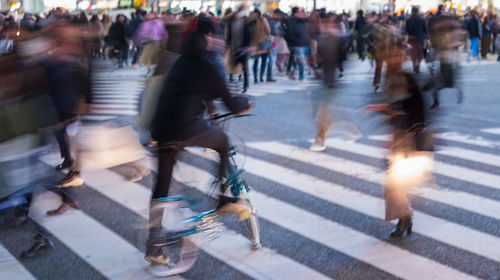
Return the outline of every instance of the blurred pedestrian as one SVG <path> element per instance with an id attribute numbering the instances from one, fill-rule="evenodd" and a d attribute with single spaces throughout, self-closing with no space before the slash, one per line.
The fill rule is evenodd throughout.
<path id="1" fill-rule="evenodd" d="M 89 23 L 90 35 L 90 37 L 89 35 L 91 41 L 90 46 L 90 53 L 92 57 L 101 57 L 101 50 L 103 43 L 103 33 L 104 35 L 103 27 L 102 23 L 99 21 L 98 16 L 94 14 L 91 18 Z"/>
<path id="2" fill-rule="evenodd" d="M 260 10 L 256 9 L 250 14 L 248 21 L 251 27 L 251 43 L 252 49 L 253 67 L 254 83 L 264 82 L 264 75 L 267 63 L 268 58 L 272 48 L 272 40 L 270 36 L 270 27 L 268 22 L 266 18 L 262 16 Z M 260 74 L 258 68 L 258 63 L 260 59 L 261 61 Z"/>
<path id="3" fill-rule="evenodd" d="M 103 26 L 103 35 L 104 41 L 103 43 L 101 52 L 104 58 L 106 58 L 108 55 L 108 46 L 107 44 L 109 40 L 109 31 L 112 24 L 112 20 L 110 16 L 106 14 L 105 13 L 102 17 L 101 21 Z"/>
<path id="4" fill-rule="evenodd" d="M 247 91 L 249 86 L 248 67 L 248 63 L 249 51 L 252 37 L 249 25 L 245 16 L 244 6 L 240 6 L 238 10 L 224 17 L 227 23 L 227 41 L 228 49 L 226 52 L 226 60 L 229 76 L 229 80 L 233 81 L 233 74 L 243 73 L 243 93 Z"/>
<path id="5" fill-rule="evenodd" d="M 168 34 L 165 28 L 164 22 L 160 19 L 156 13 L 150 13 L 145 16 L 145 21 L 142 23 L 134 36 L 134 41 L 136 45 L 140 45 L 142 49 L 140 59 L 140 63 L 143 65 L 147 65 L 148 75 L 151 74 L 151 69 L 152 65 L 157 65 L 159 57 L 162 51 L 166 46 L 168 38 Z"/>
<path id="6" fill-rule="evenodd" d="M 489 19 L 489 16 L 485 16 L 483 19 L 482 26 L 481 48 L 481 56 L 484 60 L 486 57 L 488 52 L 489 52 L 492 40 L 493 27 L 492 23 Z"/>
<path id="7" fill-rule="evenodd" d="M 333 117 L 330 111 L 330 105 L 335 93 L 335 73 L 338 66 L 338 62 L 341 57 L 338 52 L 340 52 L 342 35 L 337 22 L 329 15 L 323 14 L 320 20 L 320 26 L 321 34 L 318 38 L 318 59 L 322 62 L 323 74 L 323 86 L 317 90 L 313 92 L 312 96 L 313 100 L 313 112 L 315 112 L 316 124 L 316 135 L 314 143 L 308 148 L 312 151 L 318 152 L 326 150 L 325 139 Z"/>
<path id="8" fill-rule="evenodd" d="M 482 25 L 478 17 L 478 15 L 476 11 L 472 11 L 472 16 L 468 22 L 466 26 L 466 29 L 468 33 L 470 42 L 470 50 L 467 57 L 467 62 L 471 62 L 470 61 L 472 57 L 476 57 L 479 62 L 481 59 L 479 52 L 479 50 L 480 40 L 483 32 L 482 31 Z"/>
<path id="9" fill-rule="evenodd" d="M 135 17 L 131 19 L 127 29 L 127 39 L 131 41 L 132 46 L 131 53 L 132 57 L 132 61 L 131 62 L 132 66 L 136 66 L 140 53 L 141 49 L 141 45 L 136 43 L 133 39 L 141 24 L 145 21 L 144 17 L 146 16 L 147 12 L 141 9 L 138 9 L 135 14 Z"/>
<path id="10" fill-rule="evenodd" d="M 375 58 L 375 71 L 373 83 L 374 88 L 377 93 L 382 88 L 381 84 L 382 76 L 382 68 L 384 63 L 389 64 L 388 60 L 392 54 L 391 55 L 391 50 L 394 50 L 392 45 L 395 40 L 399 42 L 400 33 L 391 20 L 389 15 L 385 14 L 379 19 L 378 23 L 375 23 L 373 27 L 374 54 Z M 388 71 L 386 71 L 386 75 L 388 75 Z"/>
<path id="11" fill-rule="evenodd" d="M 126 29 L 125 18 L 122 14 L 118 14 L 115 21 L 111 26 L 107 38 L 107 44 L 112 48 L 109 52 L 109 57 L 115 59 L 119 68 L 122 68 L 127 61 L 128 57 L 128 43 L 126 37 Z"/>
<path id="12" fill-rule="evenodd" d="M 363 34 L 363 29 L 365 28 L 366 22 L 363 14 L 363 10 L 357 10 L 357 15 L 354 26 L 354 29 L 356 33 L 356 47 L 359 60 L 360 58 L 363 62 L 364 60 L 366 55 L 365 54 L 365 42 Z"/>
<path id="13" fill-rule="evenodd" d="M 308 20 L 305 11 L 296 7 L 292 8 L 292 13 L 291 17 L 287 19 L 285 26 L 285 38 L 291 51 L 291 55 L 290 60 L 288 66 L 289 77 L 292 79 L 296 79 L 292 63 L 294 63 L 298 66 L 299 70 L 299 80 L 305 80 L 305 75 L 304 70 L 306 63 L 306 57 L 307 49 L 310 45 L 310 39 L 308 25 Z"/>
<path id="14" fill-rule="evenodd" d="M 411 47 L 410 54 L 411 59 L 413 64 L 413 69 L 415 73 L 420 73 L 420 63 L 423 58 L 423 54 L 424 47 L 427 31 L 425 20 L 419 15 L 419 10 L 417 7 L 413 7 L 412 9 L 410 18 L 406 22 L 406 27 L 405 29 L 408 36 L 408 42 Z"/>

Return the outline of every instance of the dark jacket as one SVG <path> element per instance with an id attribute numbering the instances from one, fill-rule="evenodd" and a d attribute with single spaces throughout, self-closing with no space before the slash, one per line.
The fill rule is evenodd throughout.
<path id="1" fill-rule="evenodd" d="M 340 42 L 341 38 L 331 33 L 326 32 L 320 36 L 318 42 L 318 55 L 321 59 L 323 63 L 323 77 L 325 86 L 330 88 L 334 86 L 335 78 L 335 71 L 339 62 L 341 58 L 339 54 L 340 54 L 341 50 L 340 51 L 341 46 Z"/>
<path id="2" fill-rule="evenodd" d="M 182 140 L 199 132 L 207 126 L 207 121 L 202 117 L 206 107 L 204 101 L 220 98 L 232 113 L 237 113 L 243 111 L 248 105 L 248 99 L 242 96 L 232 97 L 229 92 L 224 81 L 214 65 L 209 61 L 203 57 L 206 49 L 206 43 L 202 35 L 193 32 L 188 39 L 184 47 L 184 52 L 176 61 L 169 72 L 162 90 L 155 116 L 153 120 L 152 137 L 161 143 Z"/>
<path id="3" fill-rule="evenodd" d="M 366 24 L 365 18 L 362 16 L 358 16 L 356 19 L 354 26 L 354 30 L 358 32 L 358 33 L 362 32 L 362 31 Z"/>
<path id="4" fill-rule="evenodd" d="M 116 48 L 119 48 L 127 46 L 128 44 L 126 37 L 126 27 L 125 23 L 121 22 L 116 22 L 111 25 L 111 26 L 106 40 L 108 44 L 109 45 Z"/>
<path id="5" fill-rule="evenodd" d="M 417 15 L 413 15 L 407 20 L 406 25 L 406 31 L 407 35 L 412 36 L 417 38 L 421 44 L 423 46 L 427 32 L 426 24 L 424 19 L 421 16 Z"/>
<path id="6" fill-rule="evenodd" d="M 285 30 L 285 38 L 290 48 L 291 47 L 302 47 L 309 46 L 310 42 L 309 32 L 308 25 L 308 20 L 300 18 L 293 16 L 286 21 Z"/>
<path id="7" fill-rule="evenodd" d="M 476 18 L 471 18 L 468 22 L 466 26 L 466 28 L 469 34 L 469 38 L 481 38 L 482 33 L 480 21 Z"/>
<path id="8" fill-rule="evenodd" d="M 134 35 L 138 29 L 141 23 L 145 21 L 141 16 L 136 16 L 135 18 L 131 19 L 127 27 L 126 33 L 126 37 L 130 39 L 132 39 Z"/>

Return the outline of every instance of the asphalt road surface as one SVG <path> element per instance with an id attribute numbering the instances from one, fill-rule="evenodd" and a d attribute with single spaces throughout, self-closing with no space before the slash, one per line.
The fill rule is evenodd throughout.
<path id="1" fill-rule="evenodd" d="M 248 93 L 256 104 L 251 117 L 236 119 L 229 123 L 228 130 L 246 171 L 242 177 L 252 186 L 260 221 L 263 248 L 258 251 L 252 251 L 243 229 L 233 216 L 223 217 L 225 230 L 219 238 L 213 240 L 199 239 L 200 255 L 194 267 L 176 279 L 331 279 L 500 279 L 500 79 L 500 67 L 494 62 L 462 64 L 459 83 L 464 93 L 464 104 L 456 105 L 456 94 L 452 89 L 441 92 L 441 108 L 429 111 L 432 127 L 436 130 L 437 150 L 435 154 L 433 182 L 412 190 L 411 200 L 414 208 L 414 234 L 396 239 L 387 237 L 395 224 L 384 221 L 384 203 L 382 186 L 385 177 L 383 160 L 389 131 L 382 117 L 363 115 L 362 107 L 378 100 L 378 95 L 371 90 L 372 73 L 367 62 L 349 61 L 329 106 L 332 118 L 325 152 L 317 153 L 307 150 L 315 135 L 314 111 L 316 94 L 321 88 L 321 83 L 310 78 L 304 82 L 293 81 L 277 72 L 278 83 L 252 83 Z M 100 170 L 83 172 L 84 186 L 69 190 L 79 202 L 81 210 L 72 210 L 58 217 L 47 217 L 44 211 L 58 207 L 60 198 L 52 193 L 39 193 L 35 198 L 28 223 L 19 228 L 0 231 L 0 279 L 152 279 L 143 269 L 148 265 L 143 259 L 147 227 L 148 201 L 155 174 L 155 155 L 149 154 L 140 164 L 152 168 L 152 173 L 134 184 L 125 179 L 133 170 L 126 165 Z M 145 70 L 136 68 L 114 69 L 107 62 L 97 61 L 93 79 L 95 97 L 92 109 L 94 114 L 82 117 L 84 125 L 108 122 L 135 125 L 139 96 L 144 86 Z M 179 163 L 176 168 L 173 192 L 188 195 L 198 202 L 198 209 L 208 209 L 216 204 L 207 188 L 216 169 L 216 155 L 197 148 L 190 148 L 179 156 Z M 19 255 L 33 244 L 32 239 L 36 231 L 44 231 L 54 243 L 54 249 L 35 259 L 23 259 Z M 65 174 L 51 171 L 60 161 L 55 143 L 49 153 L 40 158 L 43 165 L 54 180 Z M 418 78 L 424 82 L 429 76 L 425 70 Z"/>

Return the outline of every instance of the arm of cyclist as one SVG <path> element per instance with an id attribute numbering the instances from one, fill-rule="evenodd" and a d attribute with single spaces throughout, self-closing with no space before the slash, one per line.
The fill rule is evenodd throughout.
<path id="1" fill-rule="evenodd" d="M 214 99 L 221 98 L 225 105 L 232 113 L 241 115 L 251 109 L 252 104 L 247 97 L 239 95 L 237 96 L 232 96 L 229 91 L 224 81 L 216 71 L 208 72 L 210 84 L 210 90 L 211 94 L 210 99 Z"/>

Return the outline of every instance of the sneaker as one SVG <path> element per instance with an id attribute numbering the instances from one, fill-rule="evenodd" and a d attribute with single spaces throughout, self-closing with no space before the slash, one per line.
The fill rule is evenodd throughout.
<path id="1" fill-rule="evenodd" d="M 53 250 L 54 246 L 53 242 L 44 235 L 43 235 L 39 233 L 34 237 L 35 243 L 26 251 L 22 252 L 21 257 L 24 258 L 34 258 L 41 255 L 49 250 Z"/>
<path id="2" fill-rule="evenodd" d="M 236 198 L 224 196 L 220 196 L 219 200 L 219 204 L 217 207 L 219 213 L 229 213 L 236 214 L 238 220 L 241 221 L 245 220 L 249 218 L 250 218 L 251 212 L 247 205 L 244 205 L 244 201 L 237 198 Z"/>
<path id="3" fill-rule="evenodd" d="M 165 265 L 169 264 L 170 260 L 166 253 L 165 254 L 165 250 L 168 245 L 161 245 L 161 240 L 159 239 L 148 239 L 146 245 L 146 253 L 144 259 L 153 265 Z"/>
<path id="4" fill-rule="evenodd" d="M 71 160 L 64 159 L 66 160 L 62 161 L 64 162 L 60 164 L 55 167 L 55 170 L 60 171 L 58 170 L 62 170 L 68 168 L 69 168 L 73 165 L 73 161 Z"/>
<path id="5" fill-rule="evenodd" d="M 70 171 L 66 176 L 60 183 L 55 186 L 58 188 L 77 187 L 79 187 L 83 185 L 83 180 L 81 176 L 79 171 Z"/>
<path id="6" fill-rule="evenodd" d="M 150 170 L 142 166 L 135 165 L 134 173 L 131 176 L 127 177 L 127 181 L 132 182 L 137 182 L 143 179 L 143 177 L 148 175 L 150 174 Z"/>
<path id="7" fill-rule="evenodd" d="M 324 151 L 326 148 L 327 147 L 323 144 L 321 144 L 316 142 L 312 144 L 309 149 L 310 151 L 319 152 Z"/>
<path id="8" fill-rule="evenodd" d="M 213 153 L 217 153 L 217 151 L 213 149 L 209 148 L 204 148 L 204 153 L 208 153 L 206 154 Z"/>
<path id="9" fill-rule="evenodd" d="M 167 277 L 173 275 L 180 274 L 185 272 L 192 268 L 197 259 L 198 254 L 199 250 L 188 238 L 182 238 L 182 242 L 178 244 L 165 246 L 162 248 L 168 250 L 167 254 L 172 257 L 170 257 L 168 262 L 163 264 L 161 263 L 151 262 L 151 265 L 147 269 L 152 275 L 159 277 Z"/>

